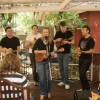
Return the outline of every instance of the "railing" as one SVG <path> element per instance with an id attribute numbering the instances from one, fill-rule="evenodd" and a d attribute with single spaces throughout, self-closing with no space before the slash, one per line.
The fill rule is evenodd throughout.
<path id="1" fill-rule="evenodd" d="M 70 80 L 79 80 L 79 68 L 78 68 L 78 64 L 72 64 L 70 63 L 68 68 L 69 71 L 68 72 L 69 72 L 69 78 Z M 54 63 L 52 64 L 52 76 L 54 80 L 59 80 L 60 78 L 59 68 L 57 63 Z M 90 67 L 90 69 L 87 71 L 87 77 L 88 77 L 88 80 L 92 80 L 92 75 L 93 75 L 92 71 L 91 71 L 92 70 L 92 66 Z M 92 64 L 91 64 L 92 65 Z"/>
<path id="2" fill-rule="evenodd" d="M 79 71 L 78 64 L 74 63 L 70 63 L 68 68 L 69 70 L 69 79 L 74 80 L 79 80 Z M 26 62 L 29 61 L 28 53 L 24 53 L 23 52 L 24 56 L 25 59 L 22 58 L 24 57 L 20 58 L 22 62 L 22 73 L 26 75 L 26 74 L 30 73 L 28 74 L 33 74 L 29 72 L 28 73 L 28 69 L 31 69 L 32 70 L 30 66 L 30 63 Z M 52 77 L 55 81 L 56 80 L 60 79 L 60 76 L 58 64 L 56 58 L 55 60 L 52 64 Z M 88 79 L 92 81 L 93 79 L 93 64 L 91 64 L 91 66 L 89 70 L 88 72 L 87 70 L 87 75 Z M 2 60 L 2 55 L 1 58 Z"/>

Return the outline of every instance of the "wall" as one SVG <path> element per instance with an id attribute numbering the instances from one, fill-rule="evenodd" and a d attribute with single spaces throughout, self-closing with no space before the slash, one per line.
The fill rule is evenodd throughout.
<path id="1" fill-rule="evenodd" d="M 100 41 L 99 42 L 100 38 L 100 11 L 92 11 L 90 12 L 85 12 L 80 14 L 80 18 L 83 18 L 87 19 L 88 24 L 91 28 L 91 35 L 94 37 L 95 41 L 95 52 L 100 52 L 100 43 L 99 45 Z M 75 33 L 76 45 L 78 44 L 78 41 L 80 38 L 81 37 L 80 30 L 75 30 Z"/>

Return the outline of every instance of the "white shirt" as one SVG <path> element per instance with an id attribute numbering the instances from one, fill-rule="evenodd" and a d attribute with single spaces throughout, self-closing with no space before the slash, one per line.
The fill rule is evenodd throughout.
<path id="1" fill-rule="evenodd" d="M 26 37 L 26 41 L 30 41 L 31 44 L 33 40 L 36 40 L 41 37 L 41 34 L 39 33 L 37 34 L 30 34 Z M 30 48 L 29 51 L 29 53 L 32 53 L 32 48 Z"/>
<path id="2" fill-rule="evenodd" d="M 38 34 L 34 35 L 36 34 L 29 34 L 26 38 L 26 40 L 32 42 L 35 38 L 36 40 L 41 37 L 41 34 L 39 32 Z"/>

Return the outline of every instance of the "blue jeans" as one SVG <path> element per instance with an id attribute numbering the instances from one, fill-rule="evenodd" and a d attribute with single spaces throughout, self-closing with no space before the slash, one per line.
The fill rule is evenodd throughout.
<path id="1" fill-rule="evenodd" d="M 33 95 L 32 97 L 31 95 L 30 100 L 34 100 Z"/>
<path id="2" fill-rule="evenodd" d="M 43 61 L 45 62 L 36 62 L 37 69 L 39 77 L 40 93 L 42 95 L 46 95 L 46 94 L 51 92 L 51 80 L 50 76 L 49 69 L 48 61 Z"/>
<path id="3" fill-rule="evenodd" d="M 57 54 L 57 58 L 60 69 L 60 71 L 61 81 L 65 83 L 65 84 L 69 84 L 68 79 L 68 65 L 69 61 L 70 53 L 66 54 L 61 53 Z"/>

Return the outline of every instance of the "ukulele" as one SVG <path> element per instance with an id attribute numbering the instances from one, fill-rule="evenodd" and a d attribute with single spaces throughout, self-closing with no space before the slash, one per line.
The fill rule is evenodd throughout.
<path id="1" fill-rule="evenodd" d="M 73 37 L 72 37 L 68 39 L 61 39 L 60 41 L 56 43 L 56 47 L 59 49 L 62 45 L 64 45 L 63 41 L 66 40 L 67 41 L 72 40 Z"/>
<path id="2" fill-rule="evenodd" d="M 38 62 L 40 62 L 44 60 L 49 58 L 50 57 L 51 59 L 52 54 L 51 53 L 47 54 L 46 54 L 39 53 L 35 54 L 35 60 Z M 55 53 L 58 51 L 53 51 Z"/>
<path id="3" fill-rule="evenodd" d="M 63 39 L 60 40 L 60 41 L 56 43 L 56 47 L 59 49 L 63 44 Z"/>
<path id="4" fill-rule="evenodd" d="M 23 49 L 19 51 L 15 50 L 11 50 L 8 52 L 1 52 L 3 57 L 7 55 L 7 54 L 14 53 L 19 53 L 23 51 L 26 51 L 26 49 Z"/>
<path id="5" fill-rule="evenodd" d="M 48 58 L 48 56 L 46 54 L 38 53 L 36 54 L 35 55 L 35 60 L 38 62 L 44 61 L 43 60 Z"/>
<path id="6" fill-rule="evenodd" d="M 75 53 L 77 57 L 80 57 L 81 53 L 81 51 L 79 47 L 78 49 L 76 49 Z"/>

